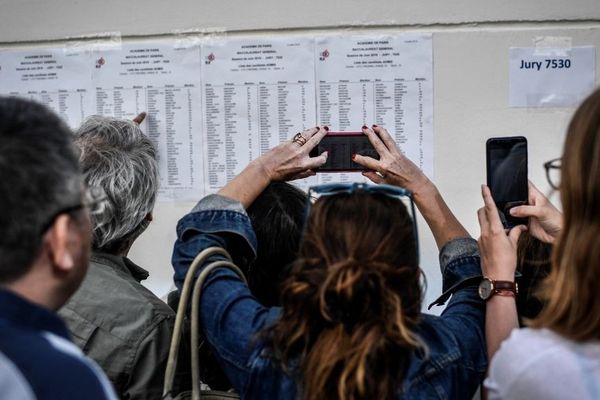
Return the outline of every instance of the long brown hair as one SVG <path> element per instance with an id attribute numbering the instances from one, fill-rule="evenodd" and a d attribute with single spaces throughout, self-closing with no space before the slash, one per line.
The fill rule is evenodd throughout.
<path id="1" fill-rule="evenodd" d="M 544 295 L 548 302 L 538 319 L 533 321 L 532 326 L 539 328 L 548 328 L 571 340 L 584 341 L 600 339 L 600 298 L 598 292 L 598 284 L 600 280 L 600 90 L 596 90 L 579 107 L 570 123 L 565 141 L 562 160 L 560 191 L 564 214 L 564 225 L 553 252 L 553 263 L 552 270 L 544 286 Z"/>
<path id="2" fill-rule="evenodd" d="M 264 334 L 274 356 L 285 371 L 299 374 L 303 398 L 308 400 L 327 399 L 390 399 L 395 397 L 401 387 L 412 353 L 420 344 L 413 331 L 419 319 L 422 296 L 422 289 L 411 220 L 402 201 L 385 196 L 359 192 L 351 195 L 338 195 L 319 199 L 312 209 L 298 258 L 282 291 L 283 317 Z"/>

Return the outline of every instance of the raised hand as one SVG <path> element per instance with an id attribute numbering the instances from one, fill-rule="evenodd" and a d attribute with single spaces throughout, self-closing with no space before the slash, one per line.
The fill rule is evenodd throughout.
<path id="1" fill-rule="evenodd" d="M 481 230 L 481 235 L 478 241 L 481 255 L 481 264 L 484 275 L 496 280 L 504 280 L 513 281 L 517 263 L 517 244 L 520 234 L 527 229 L 524 225 L 519 225 L 511 229 L 507 234 L 503 226 L 495 204 L 488 187 L 482 184 L 482 195 L 484 202 L 484 207 L 480 208 L 477 213 Z"/>
<path id="2" fill-rule="evenodd" d="M 310 153 L 327 133 L 326 129 L 317 127 L 308 129 L 302 132 L 292 140 L 282 143 L 257 159 L 256 161 L 263 169 L 271 181 L 284 181 L 302 178 L 314 175 L 313 169 L 322 166 L 327 160 L 327 151 L 315 157 L 310 157 Z"/>
<path id="3" fill-rule="evenodd" d="M 381 158 L 377 160 L 371 157 L 355 154 L 353 161 L 369 169 L 362 174 L 375 183 L 385 183 L 403 187 L 416 194 L 430 184 L 429 180 L 421 170 L 410 160 L 404 155 L 391 136 L 386 129 L 374 125 L 373 128 L 363 127 L 362 131 L 367 135 L 371 143 Z"/>
<path id="4" fill-rule="evenodd" d="M 515 207 L 510 210 L 510 215 L 521 218 L 529 218 L 528 228 L 531 235 L 540 240 L 547 243 L 553 243 L 555 239 L 562 229 L 562 213 L 529 181 L 529 205 Z"/>
<path id="5" fill-rule="evenodd" d="M 310 152 L 326 134 L 328 130 L 316 127 L 297 134 L 294 138 L 277 146 L 250 163 L 246 168 L 219 191 L 219 194 L 238 201 L 247 208 L 271 182 L 297 179 L 306 177 L 316 174 L 312 169 L 322 166 L 327 160 L 327 153 L 325 152 L 315 157 L 310 157 Z"/>
<path id="6" fill-rule="evenodd" d="M 363 131 L 368 137 L 380 157 L 379 161 L 369 156 L 355 155 L 353 161 L 369 169 L 362 174 L 375 183 L 385 183 L 406 188 L 412 192 L 414 201 L 431 230 L 440 250 L 445 244 L 454 239 L 469 237 L 468 233 L 456 218 L 446 204 L 435 186 L 419 168 L 403 154 L 386 129 L 374 125 L 372 129 L 364 126 Z"/>

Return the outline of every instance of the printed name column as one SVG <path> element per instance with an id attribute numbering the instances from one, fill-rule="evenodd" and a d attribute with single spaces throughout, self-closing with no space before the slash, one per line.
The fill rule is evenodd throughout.
<path id="1" fill-rule="evenodd" d="M 214 192 L 223 186 L 237 174 L 251 161 L 283 141 L 291 139 L 294 134 L 315 124 L 314 76 L 312 40 L 307 39 L 290 38 L 273 40 L 261 39 L 235 40 L 202 46 L 204 105 L 203 112 L 205 124 L 205 162 L 206 190 Z"/>
<path id="2" fill-rule="evenodd" d="M 96 52 L 96 68 L 93 78 L 96 88 L 96 105 L 97 113 L 121 118 L 132 119 L 140 112 L 147 111 L 147 117 L 140 127 L 157 146 L 161 181 L 159 193 L 159 200 L 197 200 L 203 193 L 203 178 L 198 155 L 200 151 L 202 138 L 200 134 L 201 122 L 199 115 L 201 101 L 200 80 L 200 52 L 198 47 L 180 48 L 167 42 L 148 44 L 130 44 L 120 48 Z"/>

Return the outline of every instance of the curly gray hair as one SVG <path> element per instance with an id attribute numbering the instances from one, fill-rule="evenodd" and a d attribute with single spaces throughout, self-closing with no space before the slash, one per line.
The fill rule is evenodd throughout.
<path id="1" fill-rule="evenodd" d="M 93 116 L 86 119 L 76 133 L 75 143 L 81 152 L 80 163 L 86 182 L 90 186 L 98 186 L 103 188 L 107 196 L 106 206 L 101 214 L 93 217 L 93 244 L 95 248 L 112 252 L 130 244 L 148 227 L 149 220 L 145 217 L 152 212 L 157 195 L 159 178 L 158 173 L 157 151 L 151 140 L 145 136 L 137 124 L 131 121 L 109 117 Z"/>

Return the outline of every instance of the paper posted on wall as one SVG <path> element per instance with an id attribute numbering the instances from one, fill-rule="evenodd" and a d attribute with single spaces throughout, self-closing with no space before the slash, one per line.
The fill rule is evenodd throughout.
<path id="1" fill-rule="evenodd" d="M 175 40 L 148 41 L 104 48 L 80 47 L 0 51 L 0 93 L 37 99 L 54 109 L 73 128 L 78 127 L 85 117 L 95 114 L 131 119 L 141 111 L 149 113 L 142 128 L 158 147 L 161 180 L 160 201 L 192 201 L 220 189 L 249 162 L 305 128 L 328 124 L 331 130 L 343 132 L 360 131 L 362 125 L 377 124 L 388 129 L 406 154 L 430 177 L 433 173 L 432 92 L 432 55 L 431 34 L 404 34 L 398 35 L 326 36 L 318 37 L 256 37 L 215 40 L 180 47 Z M 297 183 L 301 187 L 332 181 L 364 181 L 360 173 L 321 173 Z"/>
<path id="2" fill-rule="evenodd" d="M 509 103 L 511 107 L 575 107 L 594 89 L 596 80 L 595 73 L 595 47 L 552 48 L 510 48 L 510 78 Z"/>

